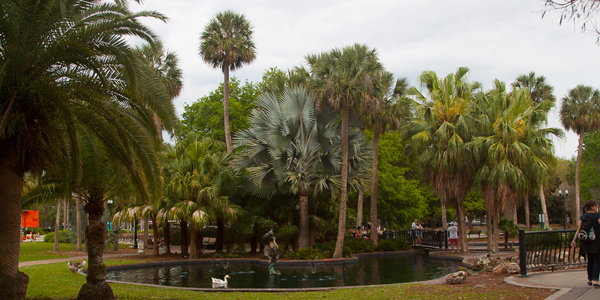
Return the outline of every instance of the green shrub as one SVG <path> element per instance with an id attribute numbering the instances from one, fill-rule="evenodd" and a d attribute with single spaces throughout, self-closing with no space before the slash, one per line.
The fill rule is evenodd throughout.
<path id="1" fill-rule="evenodd" d="M 68 231 L 59 230 L 59 243 L 70 243 L 71 239 L 70 232 Z M 47 234 L 44 236 L 44 242 L 49 243 L 53 243 L 55 234 L 56 233 L 52 232 Z"/>
<path id="2" fill-rule="evenodd" d="M 293 251 L 286 254 L 286 258 L 296 260 L 313 260 L 325 258 L 325 256 L 323 252 L 319 249 L 314 247 L 310 247 L 308 248 L 304 248 Z"/>
<path id="3" fill-rule="evenodd" d="M 392 239 L 380 240 L 377 247 L 376 246 L 376 251 L 380 252 L 387 251 L 396 251 L 407 250 L 411 248 L 411 246 L 406 240 L 397 238 Z"/>
<path id="4" fill-rule="evenodd" d="M 352 238 L 350 239 L 346 239 L 344 243 L 345 247 L 347 245 L 350 249 L 351 253 L 368 253 L 373 252 L 375 251 L 375 247 L 371 241 L 362 238 L 360 239 L 356 239 Z"/>

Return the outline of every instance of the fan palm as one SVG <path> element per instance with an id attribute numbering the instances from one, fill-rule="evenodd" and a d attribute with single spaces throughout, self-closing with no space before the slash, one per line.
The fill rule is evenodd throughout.
<path id="1" fill-rule="evenodd" d="M 378 59 L 376 50 L 369 48 L 365 45 L 356 44 L 342 49 L 334 49 L 329 52 L 307 56 L 308 70 L 304 71 L 310 76 L 308 83 L 309 90 L 315 93 L 317 102 L 321 108 L 326 105 L 342 111 L 341 134 L 341 185 L 337 241 L 333 257 L 340 258 L 342 253 L 346 224 L 346 216 L 348 173 L 348 151 L 349 121 L 351 110 L 364 111 L 372 106 L 365 104 L 374 101 L 374 79 L 384 69 Z"/>
<path id="2" fill-rule="evenodd" d="M 583 141 L 585 134 L 600 129 L 600 91 L 589 86 L 579 85 L 569 91 L 567 96 L 563 97 L 563 101 L 561 106 L 560 113 L 561 122 L 566 130 L 573 130 L 579 137 L 576 166 L 575 216 L 575 220 L 579 220 L 580 214 L 580 172 L 581 158 L 583 150 Z"/>
<path id="3" fill-rule="evenodd" d="M 251 26 L 243 14 L 237 14 L 231 11 L 226 11 L 217 14 L 209 23 L 205 28 L 201 35 L 200 54 L 203 60 L 214 68 L 220 68 L 224 75 L 224 90 L 223 95 L 225 140 L 228 153 L 232 153 L 232 145 L 229 118 L 229 71 L 233 71 L 241 67 L 245 64 L 251 63 L 256 57 L 255 46 L 252 40 L 252 32 Z"/>
<path id="4" fill-rule="evenodd" d="M 67 160 L 73 165 L 73 178 L 82 178 L 81 155 L 76 124 L 81 122 L 91 134 L 101 137 L 111 157 L 126 164 L 131 169 L 135 166 L 127 154 L 117 151 L 128 146 L 128 153 L 144 153 L 154 147 L 134 142 L 129 132 L 144 135 L 155 134 L 155 129 L 140 130 L 140 125 L 152 120 L 151 115 L 143 112 L 150 106 L 165 121 L 172 120 L 172 106 L 164 103 L 165 98 L 156 98 L 143 101 L 132 95 L 141 91 L 135 83 L 145 75 L 139 71 L 131 48 L 125 40 L 125 36 L 137 36 L 151 43 L 155 40 L 152 32 L 136 20 L 145 16 L 164 19 L 163 15 L 153 12 L 130 13 L 124 5 L 106 2 L 77 0 L 71 1 L 31 1 L 6 0 L 0 6 L 0 12 L 3 17 L 0 22 L 0 115 L 0 203 L 3 208 L 0 214 L 0 225 L 6 231 L 0 238 L 0 251 L 4 254 L 0 262 L 0 278 L 3 282 L 0 293 L 10 298 L 25 298 L 27 275 L 18 272 L 20 198 L 24 173 L 29 170 L 40 172 Z M 151 171 L 159 165 L 153 164 L 151 157 L 146 157 L 144 168 L 140 171 Z M 150 184 L 149 188 L 156 189 L 158 185 L 138 180 L 138 186 Z M 96 277 L 90 276 L 87 281 L 93 282 Z M 102 208 L 95 205 L 94 210 Z"/>
<path id="5" fill-rule="evenodd" d="M 534 72 L 530 72 L 529 74 L 525 74 L 518 76 L 516 80 L 512 85 L 513 89 L 526 89 L 530 96 L 534 106 L 544 101 L 549 101 L 553 103 L 555 102 L 556 98 L 553 93 L 553 87 L 547 84 L 545 76 L 536 76 Z M 541 204 L 544 209 L 546 206 L 545 197 L 543 189 L 543 184 L 535 180 L 531 184 L 537 184 L 537 187 L 531 186 L 531 190 L 539 189 Z M 525 193 L 525 201 L 526 225 L 527 229 L 530 229 L 529 202 L 529 193 Z M 544 212 L 546 225 L 548 225 L 548 215 Z M 514 219 L 516 222 L 516 215 Z"/>
<path id="6" fill-rule="evenodd" d="M 466 231 L 464 213 L 462 202 L 471 185 L 472 178 L 475 173 L 474 158 L 466 146 L 473 136 L 468 117 L 468 108 L 473 98 L 473 93 L 480 87 L 478 82 L 469 83 L 465 80 L 469 68 L 461 67 L 454 73 L 440 79 L 434 71 L 424 71 L 419 78 L 420 83 L 424 90 L 424 94 L 414 87 L 408 92 L 416 98 L 415 109 L 415 116 L 406 120 L 402 127 L 402 135 L 408 142 L 407 150 L 412 152 L 416 157 L 416 163 L 422 166 L 423 173 L 440 198 L 442 206 L 442 222 L 445 229 L 447 223 L 445 207 L 448 202 L 456 204 L 460 236 L 466 236 Z M 468 252 L 468 244 L 461 238 L 461 251 Z"/>
<path id="7" fill-rule="evenodd" d="M 494 228 L 488 228 L 488 232 L 494 232 L 493 239 L 488 235 L 488 243 L 493 245 L 488 250 L 496 252 L 498 248 L 499 228 L 499 214 L 502 209 L 512 217 L 518 200 L 521 195 L 528 192 L 531 178 L 536 178 L 538 183 L 546 177 L 547 162 L 553 157 L 553 145 L 549 135 L 562 136 L 562 130 L 554 128 L 540 128 L 546 123 L 548 111 L 552 108 L 553 103 L 549 101 L 544 101 L 537 104 L 532 103 L 529 93 L 526 89 L 516 89 L 510 94 L 506 92 L 505 84 L 496 80 L 494 89 L 484 95 L 480 94 L 476 102 L 476 109 L 473 110 L 479 134 L 468 145 L 476 154 L 480 154 L 484 161 L 477 173 L 476 178 L 483 188 L 486 201 L 486 207 L 489 227 L 493 224 Z"/>

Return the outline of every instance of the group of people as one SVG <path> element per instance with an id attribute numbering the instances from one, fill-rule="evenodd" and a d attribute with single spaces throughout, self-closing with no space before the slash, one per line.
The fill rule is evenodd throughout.
<path id="1" fill-rule="evenodd" d="M 598 203 L 594 200 L 589 200 L 584 204 L 583 209 L 586 213 L 581 216 L 578 228 L 571 245 L 574 249 L 577 245 L 577 239 L 580 238 L 580 255 L 587 258 L 587 272 L 588 280 L 587 284 L 595 288 L 600 289 L 599 279 L 600 275 L 600 235 L 600 216 Z M 580 234 L 583 230 L 584 234 Z M 592 236 L 596 236 L 593 239 Z"/>
<path id="2" fill-rule="evenodd" d="M 459 246 L 458 229 L 455 222 L 450 222 L 448 225 L 449 242 L 451 246 L 452 252 L 459 252 Z M 413 240 L 413 246 L 421 246 L 423 237 L 423 227 L 421 223 L 416 218 L 411 226 L 412 233 L 413 237 L 412 242 Z M 456 251 L 455 249 L 456 246 Z"/>

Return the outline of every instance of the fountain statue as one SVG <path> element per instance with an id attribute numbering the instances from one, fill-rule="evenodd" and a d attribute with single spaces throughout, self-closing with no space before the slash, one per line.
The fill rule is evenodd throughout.
<path id="1" fill-rule="evenodd" d="M 269 267 L 269 275 L 277 275 L 282 274 L 274 269 L 274 263 L 278 260 L 279 256 L 279 248 L 276 242 L 276 239 L 272 229 L 264 235 L 263 238 L 265 244 L 264 251 L 264 255 L 270 260 Z"/>

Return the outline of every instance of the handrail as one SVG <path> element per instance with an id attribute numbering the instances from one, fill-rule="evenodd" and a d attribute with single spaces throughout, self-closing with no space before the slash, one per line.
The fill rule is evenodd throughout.
<path id="1" fill-rule="evenodd" d="M 527 277 L 527 271 L 543 268 L 552 268 L 564 266 L 581 265 L 586 264 L 586 260 L 579 257 L 579 249 L 571 247 L 571 242 L 574 238 L 576 230 L 571 229 L 566 230 L 533 231 L 527 232 L 521 228 L 519 231 L 519 249 L 520 271 L 520 277 Z"/>
<path id="2" fill-rule="evenodd" d="M 446 231 L 442 230 L 437 230 L 421 229 L 422 236 L 421 245 L 428 246 L 438 247 L 440 249 L 448 249 L 448 235 Z M 414 245 L 416 241 L 416 230 L 408 229 L 409 230 L 389 231 L 384 231 L 382 239 L 396 238 L 400 238 L 405 240 L 410 244 Z"/>

